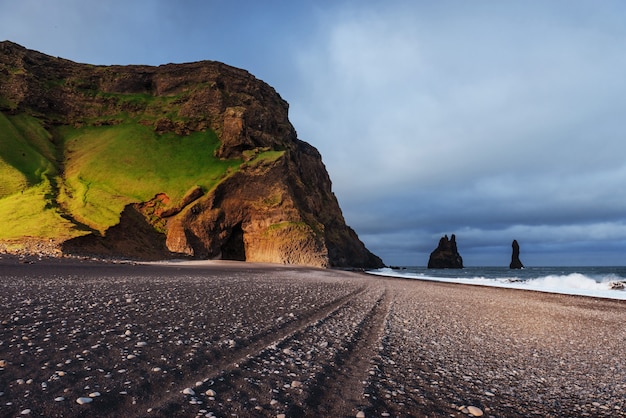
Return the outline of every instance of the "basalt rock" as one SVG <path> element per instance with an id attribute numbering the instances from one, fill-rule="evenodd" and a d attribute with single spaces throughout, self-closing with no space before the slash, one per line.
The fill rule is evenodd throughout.
<path id="1" fill-rule="evenodd" d="M 520 248 L 518 242 L 515 240 L 513 240 L 512 245 L 512 256 L 510 265 L 510 269 L 521 269 L 524 267 L 519 257 L 520 252 Z"/>
<path id="2" fill-rule="evenodd" d="M 160 137 L 184 137 L 200 132 L 214 132 L 220 143 L 212 152 L 220 161 L 240 161 L 218 177 L 210 187 L 199 186 L 190 175 L 189 183 L 180 184 L 189 192 L 176 202 L 164 192 L 157 192 L 150 201 L 133 201 L 135 193 L 128 193 L 129 203 L 119 217 L 119 224 L 83 237 L 74 237 L 61 246 L 67 254 L 96 253 L 123 255 L 136 258 L 190 257 L 204 259 L 216 258 L 304 265 L 372 268 L 384 266 L 379 258 L 367 250 L 354 231 L 346 225 L 320 154 L 314 147 L 299 139 L 288 118 L 288 105 L 273 88 L 244 70 L 211 61 L 156 66 L 98 66 L 81 64 L 29 50 L 10 42 L 0 42 L 0 112 L 11 117 L 25 114 L 40 121 L 43 128 L 48 129 L 59 160 L 50 162 L 58 172 L 52 180 L 48 206 L 85 231 L 91 227 L 88 222 L 75 216 L 71 207 L 56 195 L 64 186 L 63 140 L 57 128 L 67 126 L 77 129 L 135 123 L 151 130 Z M 168 179 L 167 172 L 157 174 Z"/>
<path id="3" fill-rule="evenodd" d="M 447 235 L 446 235 L 440 239 L 438 246 L 430 255 L 428 266 L 429 269 L 463 269 L 463 261 L 457 249 L 456 239 L 454 233 L 449 240 Z"/>

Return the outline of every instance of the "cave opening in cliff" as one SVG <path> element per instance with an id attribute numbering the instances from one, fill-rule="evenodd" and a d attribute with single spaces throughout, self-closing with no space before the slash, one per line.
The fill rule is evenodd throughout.
<path id="1" fill-rule="evenodd" d="M 246 257 L 244 239 L 244 234 L 241 223 L 239 223 L 232 228 L 230 235 L 221 248 L 222 259 L 227 260 L 242 261 L 246 261 Z"/>

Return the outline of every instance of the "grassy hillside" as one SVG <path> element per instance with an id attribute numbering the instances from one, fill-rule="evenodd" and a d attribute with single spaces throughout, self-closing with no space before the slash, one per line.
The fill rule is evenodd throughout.
<path id="1" fill-rule="evenodd" d="M 41 182 L 44 175 L 52 175 L 56 173 L 54 150 L 54 146 L 50 140 L 50 136 L 35 118 L 23 115 L 7 117 L 0 112 L 0 173 L 2 180 L 0 184 L 0 198 L 4 197 L 23 190 L 29 186 L 35 185 Z"/>
<path id="2" fill-rule="evenodd" d="M 199 185 L 207 191 L 241 164 L 241 160 L 222 161 L 214 157 L 214 151 L 220 144 L 213 131 L 197 132 L 184 137 L 171 134 L 158 135 L 149 127 L 129 122 L 111 126 L 74 128 L 68 127 L 59 128 L 57 132 L 63 140 L 65 165 L 59 202 L 80 222 L 101 231 L 119 221 L 119 214 L 127 203 L 148 201 L 158 193 L 166 193 L 175 205 L 193 185 Z"/>
<path id="3" fill-rule="evenodd" d="M 37 119 L 24 114 L 10 117 L 0 113 L 0 175 L 2 180 L 0 184 L 0 217 L 2 224 L 0 231 L 0 238 L 16 238 L 24 236 L 32 236 L 41 238 L 68 237 L 81 233 L 73 228 L 73 224 L 64 219 L 54 200 L 56 179 L 58 175 L 58 165 L 55 146 L 51 140 L 51 134 L 45 130 Z"/>
<path id="4" fill-rule="evenodd" d="M 159 193 L 166 193 L 170 198 L 171 205 L 175 205 L 189 189 L 197 185 L 208 191 L 227 176 L 237 170 L 242 162 L 240 159 L 220 160 L 213 155 L 220 142 L 215 133 L 209 130 L 184 136 L 169 133 L 158 135 L 153 128 L 127 119 L 116 125 L 100 126 L 59 126 L 50 131 L 45 129 L 37 118 L 28 115 L 8 116 L 0 112 L 0 215 L 4 225 L 0 230 L 0 239 L 11 239 L 29 236 L 40 238 L 66 238 L 83 234 L 90 229 L 102 232 L 119 221 L 119 216 L 125 205 L 149 200 Z M 257 159 L 268 157 L 260 154 Z"/>
<path id="5" fill-rule="evenodd" d="M 119 222 L 124 207 L 132 203 L 148 202 L 159 195 L 158 210 L 152 205 L 145 205 L 146 211 L 157 230 L 164 231 L 165 221 L 158 218 L 159 211 L 179 207 L 183 196 L 199 187 L 206 193 L 241 168 L 242 164 L 261 167 L 278 159 L 284 152 L 261 146 L 226 155 L 241 155 L 241 158 L 223 159 L 215 156 L 221 145 L 215 131 L 233 130 L 232 139 L 237 137 L 237 122 L 222 114 L 228 107 L 246 105 L 246 122 L 257 129 L 269 123 L 266 113 L 286 117 L 286 105 L 279 97 L 273 101 L 274 91 L 243 71 L 211 62 L 163 68 L 143 67 L 104 67 L 76 64 L 28 51 L 16 45 L 4 44 L 0 58 L 0 220 L 0 240 L 19 240 L 25 237 L 63 240 L 97 231 L 102 233 Z M 281 123 L 268 124 L 282 137 Z M 231 126 L 223 127 L 227 118 Z"/>

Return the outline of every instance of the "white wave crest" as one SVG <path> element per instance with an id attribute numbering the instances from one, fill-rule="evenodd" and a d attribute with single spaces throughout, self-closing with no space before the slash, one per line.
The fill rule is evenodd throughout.
<path id="1" fill-rule="evenodd" d="M 490 278 L 482 277 L 463 278 L 459 277 L 437 277 L 383 268 L 368 273 L 383 276 L 465 284 L 531 290 L 552 293 L 567 294 L 626 300 L 626 280 L 615 275 L 609 275 L 594 278 L 580 273 L 574 273 L 562 275 L 548 275 L 536 278 L 522 279 L 515 277 Z"/>

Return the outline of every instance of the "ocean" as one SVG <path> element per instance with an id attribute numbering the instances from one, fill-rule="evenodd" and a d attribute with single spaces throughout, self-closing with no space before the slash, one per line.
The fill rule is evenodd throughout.
<path id="1" fill-rule="evenodd" d="M 459 270 L 449 269 L 445 270 L 433 269 L 428 269 L 424 267 L 404 267 L 397 269 L 385 268 L 368 271 L 369 274 L 419 280 L 431 280 L 444 282 L 532 290 L 546 292 L 597 297 L 626 300 L 626 267 L 530 267 L 519 270 L 513 270 L 501 267 L 469 267 Z"/>

